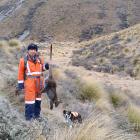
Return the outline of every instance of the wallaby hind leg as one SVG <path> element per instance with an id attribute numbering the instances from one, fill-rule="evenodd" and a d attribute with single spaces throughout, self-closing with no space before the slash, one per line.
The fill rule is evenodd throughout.
<path id="1" fill-rule="evenodd" d="M 60 100 L 59 102 L 56 94 L 54 100 L 55 107 L 58 107 L 59 103 L 60 103 Z"/>
<path id="2" fill-rule="evenodd" d="M 53 107 L 53 102 L 54 101 L 50 100 L 50 108 L 52 111 Z"/>
<path id="3" fill-rule="evenodd" d="M 55 102 L 55 107 L 59 107 L 58 106 L 60 102 L 57 100 Z"/>

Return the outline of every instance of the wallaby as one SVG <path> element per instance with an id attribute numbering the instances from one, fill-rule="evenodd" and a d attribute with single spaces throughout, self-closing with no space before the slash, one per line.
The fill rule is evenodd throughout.
<path id="1" fill-rule="evenodd" d="M 40 92 L 46 92 L 48 97 L 50 100 L 50 108 L 52 111 L 53 107 L 53 105 L 54 103 L 56 108 L 58 106 L 60 102 L 58 101 L 56 89 L 57 85 L 56 82 L 53 77 L 52 70 L 52 66 L 50 63 L 49 68 L 49 78 L 48 76 L 45 80 L 44 89 Z M 50 50 L 50 60 L 52 60 L 52 45 L 51 43 Z"/>

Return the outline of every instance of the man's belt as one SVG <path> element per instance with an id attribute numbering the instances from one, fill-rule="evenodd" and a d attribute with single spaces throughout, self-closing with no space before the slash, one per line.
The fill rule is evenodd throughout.
<path id="1" fill-rule="evenodd" d="M 40 78 L 40 76 L 38 76 L 28 75 L 27 78 Z"/>

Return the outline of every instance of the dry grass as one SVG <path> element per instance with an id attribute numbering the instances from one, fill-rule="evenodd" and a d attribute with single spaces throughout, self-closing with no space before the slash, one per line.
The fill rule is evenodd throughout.
<path id="1" fill-rule="evenodd" d="M 61 70 L 58 68 L 53 68 L 52 71 L 54 78 L 57 80 L 63 77 L 62 74 Z"/>
<path id="2" fill-rule="evenodd" d="M 78 66 L 82 66 L 86 68 L 91 70 L 92 69 L 99 72 L 104 71 L 102 72 L 113 73 L 117 73 L 128 74 L 129 76 L 136 77 L 139 79 L 139 66 L 140 68 L 139 59 L 140 59 L 139 52 L 139 47 L 140 33 L 139 35 L 140 29 L 140 24 L 134 26 L 119 32 L 112 33 L 108 35 L 93 39 L 94 40 L 87 41 L 80 43 L 76 46 L 80 47 L 79 52 L 78 50 L 74 52 L 73 58 L 72 60 L 72 64 Z"/>
<path id="3" fill-rule="evenodd" d="M 110 96 L 110 100 L 113 105 L 115 108 L 120 106 L 124 104 L 123 103 L 125 102 L 125 100 L 124 96 L 119 93 L 111 93 Z"/>
<path id="4" fill-rule="evenodd" d="M 15 56 L 13 55 L 18 55 L 19 54 L 20 55 L 21 48 L 23 45 L 23 43 L 16 39 L 12 39 L 8 41 L 0 41 L 0 47 L 2 51 L 5 55 L 6 57 L 6 55 L 10 55 L 10 57 Z"/>
<path id="5" fill-rule="evenodd" d="M 96 59 L 96 63 L 99 65 L 102 65 L 108 63 L 109 64 L 110 63 L 109 59 L 108 59 L 105 57 L 101 57 Z"/>
<path id="6" fill-rule="evenodd" d="M 136 79 L 140 79 L 140 64 L 139 64 L 134 68 L 133 72 L 133 76 L 137 77 L 136 78 Z"/>
<path id="7" fill-rule="evenodd" d="M 134 66 L 140 64 L 140 56 L 138 56 L 134 58 L 133 63 Z"/>
<path id="8" fill-rule="evenodd" d="M 116 125 L 111 118 L 107 115 L 103 113 L 98 110 L 94 110 L 89 117 L 85 120 L 84 120 L 83 124 L 79 125 L 77 125 L 72 129 L 65 128 L 61 129 L 58 129 L 56 132 L 57 137 L 62 140 L 134 140 L 135 138 L 136 137 L 132 135 L 127 133 L 127 132 L 117 129 Z M 55 140 L 57 140 L 56 138 Z"/>
<path id="9" fill-rule="evenodd" d="M 133 104 L 131 104 L 128 109 L 127 112 L 128 110 L 128 118 L 130 122 L 131 122 L 134 127 L 135 130 L 139 132 L 140 132 L 140 109 L 136 106 Z"/>
<path id="10" fill-rule="evenodd" d="M 102 96 L 103 95 L 103 91 L 99 85 L 99 84 L 96 83 L 95 80 L 89 77 L 85 77 L 85 78 L 78 80 L 77 81 L 77 85 L 79 89 L 79 93 L 82 100 L 86 100 L 93 101 L 93 100 L 95 101 L 99 100 Z"/>
<path id="11" fill-rule="evenodd" d="M 17 48 L 21 45 L 21 42 L 17 39 L 12 39 L 8 41 L 9 47 L 16 47 L 14 48 L 18 47 Z"/>
<path id="12" fill-rule="evenodd" d="M 128 48 L 124 48 L 123 50 L 125 54 L 129 53 L 131 50 Z"/>
<path id="13" fill-rule="evenodd" d="M 1 41 L 0 42 L 0 49 L 5 48 L 3 47 L 7 45 L 7 42 L 3 40 Z"/>
<path id="14" fill-rule="evenodd" d="M 112 33 L 108 35 L 106 35 L 99 37 L 96 38 L 88 41 L 81 42 L 78 46 L 81 48 L 85 46 L 93 45 L 94 44 L 98 42 L 105 41 L 103 40 L 108 41 L 109 41 L 113 39 L 115 36 L 120 36 L 118 37 L 122 40 L 126 40 L 131 39 L 138 37 L 138 41 L 140 38 L 140 33 L 139 35 L 140 29 L 140 24 L 138 24 L 134 26 L 127 29 L 125 29 L 121 31 Z"/>

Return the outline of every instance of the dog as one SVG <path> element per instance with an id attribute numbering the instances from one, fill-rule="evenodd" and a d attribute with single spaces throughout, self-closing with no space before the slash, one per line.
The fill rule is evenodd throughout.
<path id="1" fill-rule="evenodd" d="M 63 115 L 65 119 L 69 126 L 70 127 L 72 127 L 73 123 L 80 123 L 81 124 L 82 123 L 82 119 L 81 115 L 77 112 L 67 111 L 68 110 L 63 110 Z"/>

